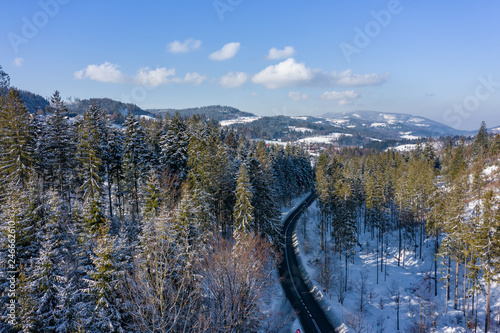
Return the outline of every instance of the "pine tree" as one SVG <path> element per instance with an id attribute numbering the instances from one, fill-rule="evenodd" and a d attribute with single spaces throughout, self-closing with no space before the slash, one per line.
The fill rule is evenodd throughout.
<path id="1" fill-rule="evenodd" d="M 5 95 L 6 95 L 10 85 L 10 79 L 9 75 L 5 72 L 3 70 L 1 64 L 0 66 L 0 100 Z M 1 100 L 0 103 L 1 105 Z"/>
<path id="2" fill-rule="evenodd" d="M 253 223 L 254 218 L 252 213 L 254 208 L 251 204 L 252 195 L 250 181 L 245 164 L 242 164 L 239 170 L 236 191 L 236 201 L 233 214 L 234 218 L 234 232 L 235 238 L 243 237 L 249 233 L 253 227 Z"/>
<path id="3" fill-rule="evenodd" d="M 120 305 L 121 299 L 116 296 L 118 279 L 115 260 L 114 245 L 115 238 L 109 235 L 109 227 L 106 225 L 102 225 L 99 231 L 96 247 L 92 256 L 93 267 L 88 273 L 91 279 L 87 280 L 88 286 L 88 291 L 91 296 L 93 301 L 86 322 L 86 328 L 88 332 L 125 332 L 122 326 L 122 315 L 120 309 Z"/>
<path id="4" fill-rule="evenodd" d="M 491 283 L 494 277 L 495 259 L 498 252 L 494 247 L 495 243 L 497 243 L 494 238 L 498 238 L 497 234 L 500 229 L 500 211 L 498 208 L 498 200 L 496 200 L 494 190 L 489 190 L 484 194 L 482 206 L 481 222 L 478 228 L 478 234 L 474 241 L 480 250 L 481 255 L 479 257 L 483 267 L 484 273 L 484 277 L 486 284 L 486 295 L 485 318 L 485 333 L 488 333 L 491 323 L 491 307 L 490 303 L 491 297 Z"/>
<path id="5" fill-rule="evenodd" d="M 189 141 L 188 129 L 185 123 L 177 112 L 169 121 L 167 121 L 165 133 L 161 139 L 162 151 L 164 158 L 164 163 L 167 167 L 169 171 L 173 173 L 178 179 L 176 186 L 180 186 L 180 182 L 187 178 L 188 149 Z"/>
<path id="6" fill-rule="evenodd" d="M 160 187 L 159 178 L 155 171 L 152 168 L 149 173 L 149 176 L 144 188 L 143 193 L 144 191 L 144 202 L 143 211 L 145 216 L 150 215 L 154 216 L 158 214 L 161 202 L 161 191 Z"/>
<path id="7" fill-rule="evenodd" d="M 483 155 L 487 153 L 488 149 L 488 134 L 486 125 L 484 121 L 483 120 L 476 136 L 473 146 L 474 155 L 478 156 L 479 155 Z"/>
<path id="8" fill-rule="evenodd" d="M 24 187 L 32 170 L 34 143 L 34 134 L 30 125 L 30 116 L 22 100 L 18 90 L 13 88 L 9 90 L 7 97 L 0 101 L 0 167 L 3 183 L 8 182 L 17 187 Z"/>
<path id="9" fill-rule="evenodd" d="M 253 194 L 251 203 L 254 208 L 253 212 L 255 228 L 257 232 L 267 238 L 271 242 L 278 242 L 281 228 L 281 210 L 278 201 L 278 196 L 276 192 L 276 184 L 273 173 L 272 164 L 269 154 L 263 142 L 261 141 L 257 143 L 249 164 L 250 180 L 253 190 Z"/>
<path id="10" fill-rule="evenodd" d="M 62 240 L 65 234 L 61 227 L 63 216 L 60 211 L 61 201 L 53 194 L 49 196 L 49 203 L 50 207 L 48 207 L 46 221 L 40 231 L 40 237 L 41 247 L 38 258 L 33 261 L 33 270 L 29 278 L 33 287 L 32 296 L 35 301 L 34 308 L 34 327 L 41 332 L 54 332 L 60 324 L 58 306 L 60 302 L 59 294 L 67 279 L 62 267 L 68 263 L 65 259 L 64 253 L 65 249 Z"/>
<path id="11" fill-rule="evenodd" d="M 54 187 L 58 191 L 60 196 L 65 198 L 70 207 L 70 190 L 72 173 L 74 166 L 74 162 L 75 147 L 73 141 L 73 135 L 70 129 L 70 125 L 67 119 L 67 114 L 68 110 L 64 104 L 58 91 L 56 91 L 51 99 L 51 107 L 48 111 L 52 111 L 52 115 L 47 117 L 45 132 L 43 139 L 43 159 L 45 163 L 45 169 L 49 174 L 49 178 L 52 182 Z"/>
<path id="12" fill-rule="evenodd" d="M 142 182 L 145 180 L 147 172 L 149 168 L 147 158 L 148 154 L 148 150 L 146 146 L 146 138 L 145 133 L 139 121 L 135 118 L 133 114 L 129 114 L 126 119 L 125 126 L 125 144 L 123 154 L 123 163 L 124 167 L 126 188 L 132 202 L 131 207 L 131 213 L 138 216 L 140 212 L 140 190 Z"/>

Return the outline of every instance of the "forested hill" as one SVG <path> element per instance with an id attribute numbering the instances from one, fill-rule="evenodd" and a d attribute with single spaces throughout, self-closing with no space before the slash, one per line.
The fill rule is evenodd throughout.
<path id="1" fill-rule="evenodd" d="M 251 113 L 242 111 L 233 107 L 216 105 L 208 106 L 182 109 L 148 109 L 148 111 L 155 114 L 159 114 L 164 117 L 166 114 L 173 115 L 177 112 L 182 116 L 187 117 L 194 115 L 204 115 L 207 119 L 212 120 L 219 121 L 224 120 L 235 119 L 239 117 L 251 117 L 256 115 Z"/>
<path id="2" fill-rule="evenodd" d="M 45 98 L 37 94 L 24 90 L 20 90 L 20 95 L 27 108 L 30 113 L 35 113 L 39 111 L 40 110 L 45 110 L 49 105 L 49 101 Z"/>
<path id="3" fill-rule="evenodd" d="M 77 114 L 83 114 L 89 109 L 92 104 L 97 104 L 100 108 L 105 110 L 111 115 L 121 114 L 122 116 L 126 117 L 129 112 L 135 115 L 151 115 L 151 113 L 144 110 L 134 104 L 129 103 L 125 103 L 107 98 L 93 98 L 91 99 L 82 99 L 84 100 L 77 99 L 73 102 L 66 105 L 70 113 Z"/>

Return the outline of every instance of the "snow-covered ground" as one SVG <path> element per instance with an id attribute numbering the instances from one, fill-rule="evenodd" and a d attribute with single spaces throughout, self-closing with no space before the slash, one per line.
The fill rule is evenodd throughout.
<path id="1" fill-rule="evenodd" d="M 388 125 L 385 123 L 373 123 L 369 126 L 372 127 L 385 127 Z"/>
<path id="2" fill-rule="evenodd" d="M 338 254 L 330 256 L 332 287 L 325 292 L 323 288 L 324 299 L 345 324 L 350 324 L 352 332 L 396 332 L 396 304 L 394 295 L 400 292 L 400 332 L 411 332 L 410 328 L 420 321 L 420 315 L 424 321 L 435 322 L 435 327 L 428 332 L 439 332 L 452 333 L 465 332 L 462 311 L 453 309 L 453 291 L 446 311 L 445 290 L 442 282 L 438 282 L 438 296 L 434 296 L 434 240 L 426 241 L 423 246 L 421 259 L 410 250 L 405 252 L 401 266 L 397 266 L 398 240 L 397 232 L 389 237 L 387 268 L 381 273 L 377 263 L 376 240 L 372 240 L 369 232 L 361 233 L 353 262 L 348 263 L 348 286 L 343 306 L 338 300 L 338 281 L 342 280 L 344 269 L 344 257 L 340 261 Z M 296 228 L 299 244 L 299 253 L 309 275 L 316 286 L 320 286 L 318 272 L 324 257 L 319 248 L 320 243 L 318 222 L 319 210 L 314 202 L 301 219 Z M 500 287 L 495 284 L 492 288 L 492 322 L 497 321 L 496 315 L 500 292 Z M 484 323 L 485 298 L 482 294 L 478 300 L 478 323 L 482 327 Z M 362 293 L 364 306 L 363 314 L 359 311 Z M 500 332 L 499 328 L 495 323 L 490 332 Z M 425 303 L 425 311 L 420 312 L 420 303 Z M 334 242 L 330 239 L 326 242 L 331 246 Z M 478 332 L 483 332 L 485 328 L 478 327 Z M 443 274 L 438 271 L 438 279 Z M 358 325 L 355 330 L 352 325 Z M 377 271 L 379 280 L 377 284 Z M 328 250 L 333 254 L 333 249 Z"/>
<path id="3" fill-rule="evenodd" d="M 288 129 L 295 131 L 304 133 L 307 132 L 311 132 L 314 130 L 307 128 L 303 127 L 289 126 L 288 125 Z"/>
<path id="4" fill-rule="evenodd" d="M 402 152 L 407 151 L 411 151 L 416 149 L 417 148 L 417 144 L 403 144 L 405 145 L 400 145 L 395 147 L 391 147 L 386 150 L 392 149 L 396 151 Z"/>
<path id="5" fill-rule="evenodd" d="M 247 123 L 255 121 L 261 118 L 262 117 L 239 117 L 235 119 L 233 119 L 220 121 L 219 124 L 222 126 L 227 126 L 235 124 L 243 123 Z"/>
<path id="6" fill-rule="evenodd" d="M 319 136 L 309 137 L 297 140 L 298 143 L 309 143 L 307 144 L 316 143 L 332 143 L 333 141 L 337 141 L 340 137 L 345 136 L 352 136 L 352 134 L 338 133 L 331 133 L 327 135 Z"/>

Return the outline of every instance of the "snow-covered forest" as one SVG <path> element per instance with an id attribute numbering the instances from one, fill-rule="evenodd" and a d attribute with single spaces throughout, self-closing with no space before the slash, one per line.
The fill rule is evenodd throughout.
<path id="1" fill-rule="evenodd" d="M 298 232 L 301 236 L 303 254 L 310 267 L 310 274 L 322 288 L 344 321 L 356 332 L 379 332 L 400 330 L 406 332 L 497 332 L 500 328 L 500 297 L 497 279 L 500 272 L 500 206 L 498 169 L 500 148 L 500 135 L 489 137 L 484 122 L 473 140 L 462 138 L 446 138 L 444 148 L 437 150 L 432 140 L 419 146 L 414 151 L 398 152 L 391 150 L 380 152 L 352 149 L 335 150 L 321 154 L 316 165 L 317 209 L 312 209 L 309 216 L 316 224 L 305 218 Z"/>
<path id="2" fill-rule="evenodd" d="M 500 246 L 500 135 L 489 136 L 484 122 L 475 138 L 462 137 L 431 139 L 410 151 L 328 147 L 312 162 L 304 146 L 267 144 L 262 140 L 250 140 L 242 132 L 197 115 L 138 118 L 130 113 L 121 125 L 111 123 L 109 111 L 91 102 L 83 115 L 71 118 L 58 90 L 52 95 L 50 105 L 42 113 L 29 113 L 20 91 L 10 86 L 9 76 L 0 69 L 0 192 L 1 332 L 281 332 L 291 317 L 269 308 L 268 295 L 276 295 L 279 288 L 276 267 L 282 257 L 282 208 L 315 188 L 318 200 L 297 226 L 302 259 L 314 282 L 318 284 L 343 322 L 355 332 L 495 332 L 500 330 L 500 289 L 498 285 Z"/>
<path id="3" fill-rule="evenodd" d="M 269 286 L 277 283 L 275 268 L 279 259 L 281 207 L 313 187 L 313 173 L 309 158 L 301 147 L 266 146 L 263 141 L 250 141 L 228 129 L 196 116 L 184 119 L 178 115 L 163 119 L 139 119 L 129 114 L 122 128 L 111 124 L 107 111 L 93 104 L 82 117 L 68 119 L 66 106 L 56 90 L 45 116 L 29 114 L 17 90 L 9 87 L 9 77 L 1 71 L 0 122 L 0 208 L 2 236 L 0 242 L 2 270 L 1 287 L 0 332 L 257 332 L 265 323 L 268 331 L 280 326 L 280 317 L 260 307 L 260 301 Z"/>

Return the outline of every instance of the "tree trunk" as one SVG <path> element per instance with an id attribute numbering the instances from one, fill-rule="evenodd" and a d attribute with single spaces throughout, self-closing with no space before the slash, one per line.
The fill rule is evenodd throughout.
<path id="1" fill-rule="evenodd" d="M 485 333 L 487 333 L 489 329 L 490 323 L 490 305 L 491 287 L 491 283 L 489 279 L 487 279 L 486 298 L 485 320 Z"/>
<path id="2" fill-rule="evenodd" d="M 435 258 L 434 266 L 434 270 L 435 276 L 434 275 L 435 281 L 435 296 L 439 295 L 438 294 L 438 290 L 437 283 L 438 285 L 437 269 L 437 265 L 438 261 L 437 258 L 437 254 L 439 246 L 438 241 L 439 234 L 436 230 L 435 247 L 435 254 L 434 258 Z"/>
<path id="3" fill-rule="evenodd" d="M 112 188 L 111 190 L 112 185 L 111 178 L 109 172 L 107 173 L 108 183 L 108 195 L 109 209 L 111 220 L 113 217 L 112 200 Z"/>
<path id="4" fill-rule="evenodd" d="M 398 261 L 398 268 L 400 265 L 401 256 L 402 244 L 402 229 L 400 223 L 398 223 L 399 242 Z"/>
<path id="5" fill-rule="evenodd" d="M 399 332 L 400 328 L 399 325 L 400 319 L 399 321 L 400 315 L 400 294 L 398 290 L 397 297 L 397 304 L 396 302 L 397 308 L 396 307 L 397 311 L 397 329 Z"/>
<path id="6" fill-rule="evenodd" d="M 458 276 L 459 276 L 458 272 L 459 268 L 459 263 L 457 259 L 455 262 L 456 266 L 455 275 L 454 294 L 455 294 L 454 303 L 454 309 L 457 310 L 458 308 Z"/>

